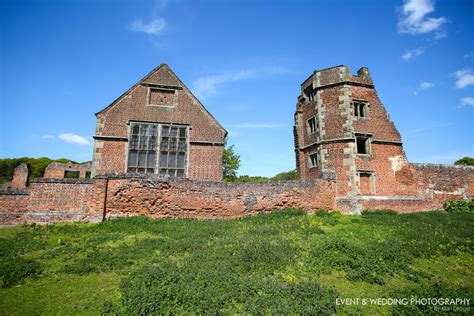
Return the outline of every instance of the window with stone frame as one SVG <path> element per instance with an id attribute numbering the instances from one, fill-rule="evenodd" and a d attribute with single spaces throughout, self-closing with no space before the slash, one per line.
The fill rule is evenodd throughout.
<path id="1" fill-rule="evenodd" d="M 317 129 L 316 119 L 314 116 L 307 121 L 308 135 L 314 134 L 315 133 Z"/>
<path id="2" fill-rule="evenodd" d="M 174 102 L 175 90 L 159 88 L 155 88 L 151 87 L 149 89 L 149 96 L 148 103 L 149 105 L 168 106 L 173 106 Z"/>
<path id="3" fill-rule="evenodd" d="M 187 127 L 181 126 L 161 125 L 160 153 L 159 158 L 159 175 L 165 176 L 183 178 L 186 176 L 187 157 L 188 145 L 188 131 Z"/>
<path id="4" fill-rule="evenodd" d="M 313 101 L 315 100 L 315 96 L 316 94 L 315 90 L 312 89 L 312 86 L 307 87 L 304 91 L 304 93 L 307 97 L 309 101 Z"/>
<path id="5" fill-rule="evenodd" d="M 132 123 L 130 130 L 129 147 L 127 172 L 132 173 L 155 173 L 156 168 L 158 133 L 158 125 L 141 123 Z"/>
<path id="6" fill-rule="evenodd" d="M 365 118 L 363 117 L 368 117 L 368 102 L 366 101 L 355 100 L 352 102 L 353 106 L 354 116 L 356 117 Z"/>
<path id="7" fill-rule="evenodd" d="M 127 170 L 130 173 L 157 173 L 163 176 L 176 177 L 186 177 L 187 158 L 188 146 L 188 128 L 185 126 L 179 126 L 158 124 L 142 123 L 132 123 L 130 129 L 129 148 Z"/>
<path id="8" fill-rule="evenodd" d="M 308 160 L 308 164 L 309 168 L 313 168 L 317 166 L 318 164 L 318 154 L 316 153 L 312 153 L 314 154 L 310 154 Z"/>
<path id="9" fill-rule="evenodd" d="M 364 155 L 370 155 L 371 153 L 371 144 L 370 139 L 372 138 L 368 135 L 362 134 L 356 134 L 356 146 L 357 154 Z"/>

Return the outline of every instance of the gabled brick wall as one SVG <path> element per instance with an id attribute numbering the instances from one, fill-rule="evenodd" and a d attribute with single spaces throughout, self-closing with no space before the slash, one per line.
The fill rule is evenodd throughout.
<path id="1" fill-rule="evenodd" d="M 166 64 L 162 64 L 131 88 L 105 109 L 97 113 L 95 142 L 93 159 L 92 174 L 125 173 L 129 135 L 129 126 L 131 121 L 171 124 L 181 124 L 189 127 L 189 145 L 188 178 L 199 180 L 222 180 L 222 153 L 226 131 L 204 107 L 171 70 Z M 163 93 L 158 92 L 155 96 L 153 89 L 162 89 Z"/>

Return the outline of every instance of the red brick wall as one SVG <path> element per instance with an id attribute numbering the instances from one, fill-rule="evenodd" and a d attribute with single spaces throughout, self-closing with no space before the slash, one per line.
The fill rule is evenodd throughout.
<path id="1" fill-rule="evenodd" d="M 335 193 L 334 182 L 324 180 L 300 182 L 292 181 L 269 183 L 232 183 L 184 180 L 164 180 L 154 176 L 122 175 L 107 178 L 99 177 L 92 180 L 74 179 L 39 179 L 32 183 L 28 189 L 18 190 L 0 191 L 0 226 L 18 224 L 23 222 L 52 223 L 60 221 L 73 221 L 84 220 L 96 222 L 102 220 L 105 212 L 107 218 L 142 215 L 153 217 L 161 217 L 168 216 L 200 219 L 213 218 L 232 218 L 291 207 L 313 211 L 317 209 L 334 209 Z"/>
<path id="2" fill-rule="evenodd" d="M 14 169 L 14 172 L 12 182 L 12 188 L 17 189 L 21 189 L 25 188 L 28 184 L 29 171 L 28 166 L 24 163 L 22 163 Z"/>
<path id="3" fill-rule="evenodd" d="M 127 142 L 119 140 L 96 140 L 95 145 L 95 156 L 100 158 L 95 159 L 93 163 L 93 168 L 95 168 L 97 174 L 118 173 L 122 173 L 126 172 L 126 150 Z"/>
<path id="4" fill-rule="evenodd" d="M 64 178 L 65 171 L 79 171 L 79 178 L 86 178 L 86 172 L 91 172 L 91 163 L 75 164 L 70 162 L 66 163 L 51 162 L 46 168 L 43 177 L 46 178 Z"/>
<path id="5" fill-rule="evenodd" d="M 221 218 L 227 219 L 286 208 L 299 208 L 311 211 L 322 209 L 330 210 L 334 208 L 335 195 L 333 182 L 323 180 L 302 182 L 296 181 L 291 181 L 271 183 L 232 183 L 181 180 L 161 181 L 147 178 L 130 178 L 126 179 L 110 179 L 108 185 L 107 218 L 126 216 L 144 215 L 151 217 L 169 217 L 203 219 Z"/>
<path id="6" fill-rule="evenodd" d="M 13 225 L 25 222 L 33 222 L 45 224 L 61 221 L 70 221 L 87 220 L 90 209 L 91 201 L 93 194 L 93 186 L 91 180 L 76 179 L 38 179 L 33 181 L 27 189 L 19 191 L 0 191 L 0 225 Z"/>
<path id="7" fill-rule="evenodd" d="M 206 143 L 223 144 L 226 132 L 166 65 L 162 65 L 139 83 L 133 87 L 123 96 L 116 101 L 109 107 L 97 114 L 96 136 L 93 163 L 93 174 L 116 173 L 124 173 L 126 151 L 125 147 L 128 137 L 128 127 L 130 121 L 137 121 L 184 124 L 190 127 L 189 135 L 191 144 L 200 143 Z M 193 158 L 198 154 L 197 150 L 202 150 L 202 155 L 207 159 L 206 164 L 194 166 L 190 164 L 194 162 L 199 163 L 204 159 L 190 159 L 188 167 L 194 177 L 206 176 L 201 180 L 210 180 L 221 179 L 221 171 L 216 167 L 222 158 L 215 155 L 210 155 L 206 146 L 197 146 L 193 148 Z M 149 84 L 162 85 L 167 85 L 171 88 L 176 87 L 173 93 L 166 93 L 167 99 L 165 106 L 149 105 Z M 159 103 L 157 94 L 151 93 L 152 104 Z M 120 138 L 121 141 L 104 138 L 109 137 Z M 203 170 L 207 165 L 209 170 Z"/>
<path id="8" fill-rule="evenodd" d="M 190 144 L 188 171 L 188 178 L 192 180 L 200 180 L 221 181 L 223 177 L 222 164 L 223 146 L 218 146 L 202 145 Z"/>

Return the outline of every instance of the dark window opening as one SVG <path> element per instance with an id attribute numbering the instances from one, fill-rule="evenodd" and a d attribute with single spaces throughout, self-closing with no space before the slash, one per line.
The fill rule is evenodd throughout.
<path id="1" fill-rule="evenodd" d="M 308 133 L 309 135 L 315 133 L 316 131 L 316 121 L 314 116 L 313 118 L 309 119 L 308 122 Z"/>
<path id="2" fill-rule="evenodd" d="M 64 171 L 64 178 L 79 178 L 80 176 L 80 172 L 78 171 L 71 171 L 68 170 Z"/>
<path id="3" fill-rule="evenodd" d="M 90 171 L 86 171 L 85 176 L 86 179 L 90 179 L 91 177 L 91 172 Z"/>
<path id="4" fill-rule="evenodd" d="M 309 167 L 312 168 L 317 166 L 318 164 L 318 157 L 317 153 L 314 153 L 309 156 Z"/>
<path id="5" fill-rule="evenodd" d="M 354 101 L 353 103 L 354 111 L 354 116 L 359 117 L 367 117 L 368 112 L 367 111 L 368 106 L 367 102 L 358 101 Z"/>
<path id="6" fill-rule="evenodd" d="M 311 86 L 307 87 L 304 91 L 304 93 L 309 100 L 309 101 L 313 101 L 315 96 L 315 93 Z"/>
<path id="7" fill-rule="evenodd" d="M 356 136 L 356 140 L 357 152 L 359 154 L 368 154 L 370 153 L 369 146 L 369 137 L 365 136 Z"/>

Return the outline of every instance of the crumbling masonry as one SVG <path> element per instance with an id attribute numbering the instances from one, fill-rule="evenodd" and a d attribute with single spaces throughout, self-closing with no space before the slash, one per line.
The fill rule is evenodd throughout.
<path id="1" fill-rule="evenodd" d="M 295 114 L 294 136 L 297 171 L 300 179 L 316 179 L 331 175 L 336 179 L 337 187 L 336 201 L 339 208 L 347 212 L 360 213 L 361 209 L 390 208 L 398 210 L 421 210 L 441 207 L 441 200 L 454 196 L 464 198 L 472 197 L 474 192 L 474 169 L 469 167 L 410 164 L 404 152 L 401 137 L 384 106 L 379 99 L 367 67 L 361 69 L 353 76 L 345 65 L 331 68 L 316 71 L 302 83 Z"/>
<path id="2" fill-rule="evenodd" d="M 441 209 L 445 200 L 451 198 L 474 199 L 474 168 L 450 165 L 412 164 L 407 161 L 403 148 L 401 137 L 379 99 L 367 68 L 361 68 L 355 76 L 351 74 L 348 67 L 341 66 L 315 71 L 301 86 L 301 94 L 298 98 L 294 129 L 296 164 L 300 180 L 268 183 L 222 183 L 222 153 L 226 131 L 192 94 L 167 65 L 162 64 L 132 87 L 106 108 L 96 114 L 97 122 L 92 165 L 53 164 L 48 167 L 43 178 L 28 182 L 28 169 L 25 164 L 16 168 L 11 190 L 0 190 L 0 225 L 14 225 L 24 222 L 48 223 L 83 220 L 94 222 L 123 216 L 178 217 L 201 219 L 227 219 L 292 207 L 304 209 L 310 212 L 317 210 L 339 210 L 347 214 L 360 214 L 361 210 L 392 209 L 399 212 L 427 211 Z M 79 179 L 65 179 L 66 173 L 73 171 L 77 172 Z M 93 178 L 87 179 L 89 169 Z"/>

